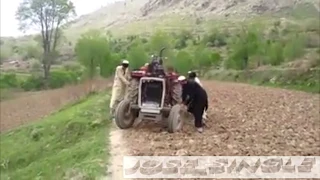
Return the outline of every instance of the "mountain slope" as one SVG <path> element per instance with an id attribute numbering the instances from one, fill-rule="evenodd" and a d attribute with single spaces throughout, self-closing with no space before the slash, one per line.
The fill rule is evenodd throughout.
<path id="1" fill-rule="evenodd" d="M 67 32 L 67 36 L 71 38 L 71 41 L 75 40 L 82 33 L 92 28 L 96 29 L 116 31 L 116 33 L 123 34 L 130 34 L 140 32 L 148 32 L 156 27 L 176 28 L 170 26 L 193 26 L 196 20 L 209 20 L 213 18 L 229 18 L 242 19 L 247 17 L 251 17 L 255 15 L 273 15 L 278 14 L 281 16 L 298 16 L 303 18 L 308 17 L 316 17 L 319 13 L 319 5 L 317 0 L 231 0 L 213 0 L 215 1 L 206 0 L 128 0 L 113 3 L 90 14 L 80 17 L 69 25 Z"/>
<path id="2" fill-rule="evenodd" d="M 110 30 L 114 36 L 139 35 L 143 34 L 148 35 L 159 29 L 167 31 L 174 31 L 182 29 L 187 29 L 192 30 L 198 34 L 210 30 L 214 26 L 218 28 L 231 27 L 240 25 L 239 21 L 259 16 L 259 22 L 270 23 L 274 23 L 273 18 L 270 18 L 270 15 L 278 17 L 291 17 L 300 18 L 299 23 L 303 26 L 309 22 L 305 19 L 310 17 L 314 19 L 319 23 L 318 17 L 319 15 L 319 7 L 318 0 L 195 0 L 126 0 L 113 3 L 94 12 L 80 17 L 67 25 L 64 32 L 66 37 L 59 48 L 65 59 L 73 59 L 69 52 L 73 52 L 74 45 L 80 35 L 91 29 L 98 29 L 104 32 Z M 11 49 L 18 42 L 34 43 L 33 36 L 24 36 L 26 37 L 15 39 L 8 38 L 0 40 Z M 291 19 L 290 22 L 296 22 Z"/>

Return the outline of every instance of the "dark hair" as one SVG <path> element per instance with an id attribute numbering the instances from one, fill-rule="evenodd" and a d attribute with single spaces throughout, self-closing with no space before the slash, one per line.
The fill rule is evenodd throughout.
<path id="1" fill-rule="evenodd" d="M 196 73 L 194 72 L 190 72 L 188 75 L 189 78 L 193 78 L 197 77 Z"/>

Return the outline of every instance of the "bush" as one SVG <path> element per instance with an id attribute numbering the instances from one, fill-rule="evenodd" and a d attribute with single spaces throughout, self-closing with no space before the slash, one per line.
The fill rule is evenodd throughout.
<path id="1" fill-rule="evenodd" d="M 78 81 L 79 75 L 78 77 L 77 72 L 68 71 L 60 70 L 56 70 L 51 72 L 49 83 L 48 82 L 49 88 L 55 89 L 56 88 L 60 88 L 68 84 L 71 84 L 79 82 Z M 44 81 L 43 77 L 34 75 L 33 75 L 29 77 L 23 82 L 22 81 L 21 87 L 26 91 L 36 90 L 40 90 L 44 88 Z"/>
<path id="2" fill-rule="evenodd" d="M 42 65 L 40 61 L 36 59 L 31 59 L 30 62 L 30 66 L 31 64 L 30 69 L 31 67 L 31 72 L 40 72 L 42 69 Z"/>
<path id="3" fill-rule="evenodd" d="M 83 75 L 85 68 L 79 64 L 75 62 L 67 62 L 69 63 L 65 63 L 63 67 L 64 70 L 69 72 L 73 72 L 75 73 L 77 77 L 81 77 Z"/>
<path id="4" fill-rule="evenodd" d="M 182 30 L 184 31 L 181 31 L 178 35 L 174 35 L 174 38 L 177 39 L 175 43 L 175 49 L 179 49 L 178 50 L 186 48 L 188 45 L 188 40 L 192 40 L 193 42 L 193 38 L 192 35 L 190 31 Z"/>
<path id="5" fill-rule="evenodd" d="M 172 46 L 171 46 L 173 39 L 166 33 L 159 31 L 156 32 L 156 33 L 152 35 L 148 44 L 150 52 L 158 54 L 159 50 L 164 47 L 168 48 L 165 50 L 163 55 L 169 58 L 169 59 L 173 59 L 174 58 L 173 53 L 171 50 Z"/>
<path id="6" fill-rule="evenodd" d="M 201 47 L 196 48 L 194 54 L 194 62 L 193 62 L 197 67 L 198 68 L 207 68 L 213 65 L 216 66 L 219 64 L 221 58 L 219 53 L 215 52 L 212 52 L 212 51 L 208 49 L 203 46 L 199 46 Z"/>
<path id="7" fill-rule="evenodd" d="M 306 43 L 306 37 L 303 35 L 299 35 L 297 34 L 288 38 L 290 39 L 287 41 L 283 50 L 283 55 L 286 61 L 290 61 L 294 60 L 303 56 L 305 52 L 305 48 L 307 44 Z"/>
<path id="8" fill-rule="evenodd" d="M 63 69 L 67 71 L 76 71 L 80 69 L 82 69 L 82 67 L 79 63 L 75 62 L 67 62 L 63 65 Z"/>
<path id="9" fill-rule="evenodd" d="M 267 60 L 268 64 L 275 65 L 280 65 L 283 61 L 284 63 L 283 48 L 283 47 L 281 43 L 275 42 L 276 43 L 271 43 L 268 49 L 267 54 Z"/>
<path id="10" fill-rule="evenodd" d="M 40 76 L 33 75 L 29 77 L 24 81 L 22 82 L 21 87 L 23 89 L 26 91 L 39 90 L 41 90 L 44 86 L 44 82 L 42 77 Z"/>
<path id="11" fill-rule="evenodd" d="M 129 52 L 128 53 L 127 59 L 130 60 L 130 67 L 133 69 L 137 69 L 144 65 L 148 60 L 148 56 L 144 50 L 142 46 L 142 44 L 138 43 L 139 44 L 134 44 L 135 46 L 130 48 Z"/>
<path id="12" fill-rule="evenodd" d="M 13 73 L 5 74 L 1 73 L 0 80 L 0 86 L 1 90 L 3 88 L 15 88 L 19 87 L 19 81 L 15 73 Z"/>
<path id="13" fill-rule="evenodd" d="M 178 51 L 180 52 L 178 53 L 176 58 L 173 63 L 173 66 L 176 67 L 177 71 L 180 73 L 186 73 L 191 69 L 193 68 L 192 56 L 187 52 L 183 50 L 182 51 Z"/>
<path id="14" fill-rule="evenodd" d="M 224 34 L 217 31 L 215 31 L 211 33 L 210 34 L 205 36 L 203 40 L 203 44 L 205 44 L 210 47 L 221 47 L 227 45 L 227 35 Z"/>
<path id="15" fill-rule="evenodd" d="M 64 86 L 64 85 L 76 83 L 78 78 L 78 77 L 76 73 L 77 72 L 65 71 L 59 70 L 61 71 L 52 71 L 49 83 L 49 87 L 53 89 L 58 88 L 60 88 Z"/>

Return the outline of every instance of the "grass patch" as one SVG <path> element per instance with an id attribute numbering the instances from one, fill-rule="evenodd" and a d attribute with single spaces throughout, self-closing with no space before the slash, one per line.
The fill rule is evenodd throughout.
<path id="1" fill-rule="evenodd" d="M 75 104 L 73 106 L 56 113 L 46 118 L 39 122 L 25 126 L 19 128 L 1 135 L 1 144 L 0 148 L 1 152 L 1 180 L 7 180 L 11 179 L 28 180 L 42 179 L 47 180 L 58 180 L 75 178 L 84 179 L 92 179 L 103 176 L 106 171 L 105 167 L 108 156 L 108 142 L 106 138 L 109 130 L 108 112 L 106 104 L 109 99 L 107 93 L 97 95 L 93 95 L 85 101 Z"/>

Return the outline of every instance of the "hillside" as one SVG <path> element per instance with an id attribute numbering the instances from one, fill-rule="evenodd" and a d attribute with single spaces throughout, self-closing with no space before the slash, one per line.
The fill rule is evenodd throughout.
<path id="1" fill-rule="evenodd" d="M 71 28 L 75 28 L 85 26 L 98 24 L 102 27 L 106 28 L 116 26 L 122 24 L 129 23 L 133 21 L 138 21 L 161 17 L 167 15 L 174 15 L 203 17 L 207 18 L 233 16 L 240 17 L 247 17 L 253 15 L 272 14 L 277 13 L 289 15 L 292 11 L 296 10 L 308 12 L 310 15 L 318 10 L 319 12 L 319 6 L 316 0 L 284 0 L 280 1 L 272 0 L 217 0 L 213 1 L 205 0 L 200 0 L 196 1 L 190 0 L 128 0 L 124 1 L 121 1 L 102 8 L 94 13 L 81 17 L 71 25 Z"/>
<path id="2" fill-rule="evenodd" d="M 311 25 L 315 27 L 319 22 L 318 18 L 316 25 L 314 21 L 310 23 L 309 19 L 315 19 L 319 14 L 319 5 L 317 0 L 283 0 L 279 1 L 275 0 L 217 0 L 213 1 L 205 0 L 141 0 L 127 0 L 116 2 L 100 9 L 90 14 L 84 15 L 66 25 L 64 33 L 65 37 L 59 49 L 61 56 L 60 61 L 66 61 L 74 59 L 74 46 L 80 35 L 91 29 L 98 29 L 105 32 L 110 30 L 115 37 L 122 37 L 130 35 L 149 35 L 160 29 L 161 30 L 170 32 L 185 29 L 192 30 L 196 35 L 210 31 L 215 27 L 221 30 L 226 27 L 228 28 L 241 25 L 243 21 L 249 23 L 253 21 L 258 21 L 267 24 L 273 24 L 275 19 L 287 22 L 303 27 Z M 21 62 L 20 67 L 30 67 L 30 61 L 23 61 L 23 53 L 16 51 L 25 51 L 25 47 L 31 44 L 35 44 L 35 37 L 31 36 L 27 36 L 18 39 L 10 38 L 1 38 L 1 60 L 8 61 L 16 60 Z M 15 69 L 14 64 L 5 63 L 6 69 Z M 318 37 L 314 38 L 317 42 Z"/>
<path id="3" fill-rule="evenodd" d="M 317 13 L 319 13 L 319 5 L 317 0 L 283 0 L 279 1 L 275 0 L 223 0 L 217 0 L 213 1 L 205 0 L 199 0 L 197 1 L 189 0 L 127 0 L 114 3 L 88 15 L 80 17 L 79 19 L 72 23 L 68 29 L 73 32 L 76 29 L 81 32 L 90 28 L 109 29 L 124 29 L 127 27 L 134 26 L 131 24 L 139 24 L 138 21 L 149 22 L 158 20 L 161 21 L 169 21 L 168 24 L 177 18 L 178 21 L 182 20 L 186 21 L 196 19 L 207 19 L 218 18 L 218 19 L 227 17 L 231 18 L 242 19 L 246 17 L 250 17 L 256 15 L 273 15 L 277 14 L 283 16 L 302 16 L 316 17 Z M 141 27 L 140 31 L 148 29 L 146 25 Z M 178 25 L 185 22 L 180 22 Z M 166 18 L 167 16 L 170 20 Z"/>

